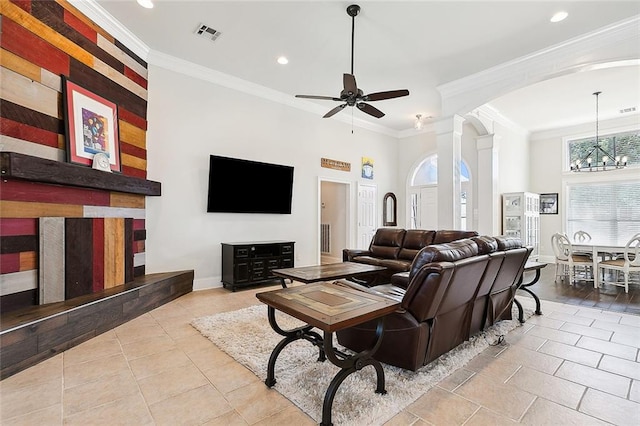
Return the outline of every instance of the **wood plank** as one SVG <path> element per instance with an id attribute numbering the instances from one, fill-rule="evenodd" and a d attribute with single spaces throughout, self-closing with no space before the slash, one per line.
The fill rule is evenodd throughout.
<path id="1" fill-rule="evenodd" d="M 104 245 L 104 231 L 105 233 L 104 224 L 104 219 L 100 218 L 95 218 L 93 221 L 93 239 L 92 243 L 93 247 L 93 266 L 92 287 L 92 291 L 96 292 L 104 290 L 104 264 L 105 260 Z"/>
<path id="2" fill-rule="evenodd" d="M 1 183 L 0 199 L 4 200 L 46 203 L 107 206 L 110 204 L 110 195 L 108 191 L 70 187 L 10 179 Z"/>
<path id="3" fill-rule="evenodd" d="M 70 79 L 81 86 L 109 100 L 139 116 L 146 119 L 147 115 L 147 102 L 143 99 L 92 68 L 73 58 L 70 61 Z"/>
<path id="4" fill-rule="evenodd" d="M 0 134 L 0 143 L 5 151 L 27 156 L 34 158 L 38 158 L 50 160 L 58 162 L 64 162 L 66 157 L 66 151 L 59 148 L 55 148 L 23 140 Z"/>
<path id="5" fill-rule="evenodd" d="M 39 304 L 43 304 L 63 301 L 65 298 L 65 219 L 56 217 L 41 217 L 39 220 L 40 239 L 39 260 Z"/>
<path id="6" fill-rule="evenodd" d="M 136 219 L 140 219 L 145 217 L 145 210 L 143 209 L 116 207 L 87 206 L 86 206 L 84 206 L 84 217 L 124 218 L 129 217 Z"/>
<path id="7" fill-rule="evenodd" d="M 55 118 L 61 117 L 61 94 L 38 82 L 29 79 L 15 72 L 5 68 L 0 68 L 0 90 L 2 94 L 2 99 L 10 101 L 25 107 L 42 113 Z"/>
<path id="8" fill-rule="evenodd" d="M 28 78 L 40 82 L 41 72 L 41 68 L 29 61 L 5 49 L 0 49 L 0 65 Z"/>
<path id="9" fill-rule="evenodd" d="M 135 241 L 139 241 L 146 240 L 146 230 L 142 229 L 138 229 L 140 230 L 134 230 L 134 239 Z"/>
<path id="10" fill-rule="evenodd" d="M 125 218 L 123 222 L 123 228 L 124 226 L 123 235 L 124 261 L 123 265 L 124 271 L 124 283 L 132 281 L 134 278 L 134 266 L 133 262 L 134 256 L 133 223 L 133 218 Z"/>
<path id="11" fill-rule="evenodd" d="M 143 149 L 130 144 L 120 140 L 120 146 L 121 154 L 128 154 L 135 157 L 142 159 L 147 159 L 147 150 Z"/>
<path id="12" fill-rule="evenodd" d="M 66 23 L 92 42 L 97 45 L 97 30 L 88 24 L 83 20 L 79 18 L 73 13 L 69 10 L 65 8 L 63 18 Z"/>
<path id="13" fill-rule="evenodd" d="M 118 192 L 111 192 L 110 195 L 110 207 L 125 207 L 145 209 L 145 202 L 146 198 L 142 195 L 122 193 Z"/>
<path id="14" fill-rule="evenodd" d="M 146 251 L 145 248 L 145 241 L 143 240 L 139 240 L 141 241 L 134 241 L 134 250 L 133 252 L 134 254 L 139 253 L 143 253 Z"/>
<path id="15" fill-rule="evenodd" d="M 33 219 L 13 218 L 2 218 L 0 221 L 0 237 L 30 235 L 37 235 L 37 220 Z M 144 220 L 140 227 L 144 228 Z M 133 225 L 137 225 L 135 221 Z"/>
<path id="16" fill-rule="evenodd" d="M 123 120 L 129 123 L 138 128 L 146 131 L 148 127 L 148 124 L 146 120 L 132 113 L 121 106 L 118 106 L 118 116 L 119 120 Z M 121 125 L 119 122 L 119 126 Z"/>
<path id="17" fill-rule="evenodd" d="M 146 258 L 145 253 L 137 253 L 135 254 L 134 255 L 134 267 L 136 267 L 147 264 L 146 263 Z"/>
<path id="18" fill-rule="evenodd" d="M 20 253 L 5 253 L 0 255 L 0 274 L 5 274 L 12 273 L 20 271 Z"/>
<path id="19" fill-rule="evenodd" d="M 19 292 L 4 296 L 0 297 L 0 312 L 7 313 L 14 310 L 22 309 L 27 308 L 33 306 L 37 304 L 37 289 L 33 289 Z M 21 356 L 25 356 L 25 352 L 21 351 Z"/>
<path id="20" fill-rule="evenodd" d="M 33 32 L 26 29 L 9 16 L 5 16 L 2 21 L 2 27 L 1 40 L 3 48 L 19 56 L 40 67 L 47 69 L 56 74 L 69 75 L 69 55 L 64 51 L 51 44 Z M 35 21 L 33 17 L 23 11 L 20 12 L 29 19 Z M 9 2 L 1 2 L 4 5 Z M 16 10 L 20 9 L 13 6 Z"/>
<path id="21" fill-rule="evenodd" d="M 145 228 L 145 219 L 134 219 L 134 230 L 144 230 Z"/>
<path id="22" fill-rule="evenodd" d="M 115 267 L 114 271 L 115 285 L 121 285 L 125 283 L 125 235 L 124 218 L 112 219 L 116 221 L 115 243 L 115 255 L 112 260 Z"/>
<path id="23" fill-rule="evenodd" d="M 71 14 L 77 19 L 93 30 L 104 38 L 113 42 L 114 38 L 105 30 L 96 24 L 85 15 L 72 5 L 66 0 L 54 0 L 59 4 L 64 7 L 65 11 Z"/>
<path id="24" fill-rule="evenodd" d="M 61 76 L 53 73 L 43 68 L 41 68 L 40 82 L 44 85 L 58 92 L 62 93 L 62 80 Z"/>
<path id="25" fill-rule="evenodd" d="M 118 124 L 120 135 L 120 140 L 121 140 L 137 147 L 144 149 L 146 149 L 146 131 L 143 130 L 123 120 L 119 120 Z"/>
<path id="26" fill-rule="evenodd" d="M 127 166 L 128 165 L 123 165 L 122 168 L 122 173 L 126 174 L 127 176 L 136 177 L 142 179 L 146 179 L 147 175 L 146 170 L 143 170 Z"/>
<path id="27" fill-rule="evenodd" d="M 61 134 L 65 133 L 64 121 L 57 117 L 51 116 L 9 101 L 3 100 L 0 110 L 0 117 L 48 131 L 54 133 Z"/>
<path id="28" fill-rule="evenodd" d="M 62 204 L 46 203 L 36 203 L 16 201 L 2 201 L 2 207 L 0 210 L 0 217 L 13 218 L 37 218 L 46 216 L 65 217 L 83 217 L 83 206 Z"/>
<path id="29" fill-rule="evenodd" d="M 97 41 L 97 45 L 101 48 L 106 51 L 119 60 L 126 66 L 134 71 L 145 79 L 148 79 L 148 69 L 146 65 L 143 65 L 133 58 L 127 53 L 116 46 L 113 40 L 108 40 L 101 35 L 98 35 Z"/>
<path id="30" fill-rule="evenodd" d="M 72 218 L 70 219 L 65 219 L 65 300 L 92 293 L 93 283 L 93 219 L 79 218 Z"/>
<path id="31" fill-rule="evenodd" d="M 105 63 L 122 74 L 124 74 L 125 65 L 120 61 L 99 47 L 96 42 L 97 37 L 95 32 L 86 26 L 82 26 L 90 32 L 90 37 L 88 38 L 65 21 L 65 10 L 60 4 L 50 1 L 34 3 L 31 14 L 49 27 L 53 29 L 66 38 Z M 74 17 L 67 12 L 67 15 Z M 79 22 L 76 18 L 74 22 Z"/>
<path id="32" fill-rule="evenodd" d="M 4 178 L 22 179 L 39 182 L 108 190 L 114 190 L 144 195 L 161 195 L 161 183 L 114 173 L 107 173 L 84 166 L 48 160 L 10 152 L 0 152 L 0 170 Z"/>
<path id="33" fill-rule="evenodd" d="M 42 145 L 58 149 L 58 134 L 41 129 L 11 120 L 0 117 L 0 134 Z"/>
<path id="34" fill-rule="evenodd" d="M 93 56 L 57 32 L 41 22 L 36 18 L 18 7 L 7 1 L 2 1 L 0 4 L 0 13 L 44 40 L 47 40 L 50 44 L 79 61 L 91 67 L 93 66 Z M 68 75 L 68 73 L 63 74 Z"/>
<path id="35" fill-rule="evenodd" d="M 25 271 L 30 270 L 37 269 L 38 265 L 38 257 L 36 251 L 29 251 L 27 252 L 23 252 L 19 253 L 19 265 L 20 271 Z"/>
<path id="36" fill-rule="evenodd" d="M 94 59 L 93 69 L 110 79 L 111 81 L 115 82 L 132 93 L 145 100 L 145 102 L 148 98 L 148 93 L 147 89 L 143 87 L 123 74 L 124 70 L 120 71 L 113 68 L 103 61 L 95 57 Z"/>
<path id="37" fill-rule="evenodd" d="M 147 167 L 147 160 L 139 158 L 125 153 L 121 153 L 121 161 L 123 166 L 126 166 L 139 169 L 145 171 L 146 171 Z"/>
<path id="38" fill-rule="evenodd" d="M 117 276 L 114 260 L 116 256 L 116 241 L 117 223 L 115 218 L 105 218 L 104 221 L 104 267 L 103 266 L 104 274 L 104 288 L 108 289 L 116 286 Z"/>
<path id="39" fill-rule="evenodd" d="M 38 249 L 38 239 L 35 234 L 33 235 L 24 235 L 6 236 L 4 235 L 0 236 L 0 254 L 17 253 L 27 251 L 34 251 Z"/>
<path id="40" fill-rule="evenodd" d="M 145 61 L 136 54 L 125 45 L 118 40 L 116 38 L 113 43 L 121 50 L 145 68 L 148 68 L 148 65 L 146 61 Z"/>
<path id="41" fill-rule="evenodd" d="M 28 271 L 18 272 L 0 275 L 0 296 L 3 296 L 37 288 L 37 275 L 36 270 L 32 270 Z"/>
<path id="42" fill-rule="evenodd" d="M 124 75 L 129 78 L 144 89 L 148 89 L 148 86 L 147 79 L 136 72 L 130 68 L 126 66 L 125 65 L 124 71 Z"/>

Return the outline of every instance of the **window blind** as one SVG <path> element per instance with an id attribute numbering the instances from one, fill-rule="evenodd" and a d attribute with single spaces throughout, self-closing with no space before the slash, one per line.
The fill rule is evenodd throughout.
<path id="1" fill-rule="evenodd" d="M 625 244 L 631 237 L 640 232 L 640 180 L 600 183 L 577 183 L 568 185 L 567 225 L 567 233 L 571 239 L 576 231 L 582 230 L 588 232 L 594 241 L 613 244 Z"/>

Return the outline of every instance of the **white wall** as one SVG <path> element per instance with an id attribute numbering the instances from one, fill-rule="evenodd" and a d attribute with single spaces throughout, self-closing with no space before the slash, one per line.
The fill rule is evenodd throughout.
<path id="1" fill-rule="evenodd" d="M 541 260 L 553 260 L 554 255 L 551 245 L 551 236 L 557 232 L 564 232 L 564 216 L 566 211 L 564 181 L 578 177 L 575 174 L 564 172 L 567 161 L 565 157 L 563 138 L 572 138 L 593 137 L 595 133 L 595 123 L 579 125 L 531 134 L 530 150 L 528 161 L 530 165 L 530 191 L 537 193 L 559 193 L 559 207 L 557 215 L 540 215 L 540 252 Z M 636 129 L 640 120 L 640 115 L 636 114 L 618 119 L 599 122 L 600 134 Z M 606 176 L 600 174 L 595 174 L 595 178 Z"/>
<path id="2" fill-rule="evenodd" d="M 318 257 L 318 176 L 355 182 L 360 181 L 360 165 L 362 155 L 375 159 L 374 180 L 365 182 L 378 185 L 379 205 L 381 209 L 383 193 L 396 192 L 397 139 L 358 128 L 351 132 L 351 126 L 306 112 L 150 65 L 147 144 L 148 156 L 148 179 L 162 182 L 162 197 L 147 197 L 146 240 L 146 273 L 190 269 L 195 269 L 195 289 L 220 285 L 221 267 L 221 241 L 292 240 L 296 242 L 296 266 L 315 264 Z M 209 154 L 214 154 L 295 166 L 292 215 L 234 214 L 206 213 Z M 319 167 L 321 157 L 352 163 L 352 172 L 343 172 Z"/>

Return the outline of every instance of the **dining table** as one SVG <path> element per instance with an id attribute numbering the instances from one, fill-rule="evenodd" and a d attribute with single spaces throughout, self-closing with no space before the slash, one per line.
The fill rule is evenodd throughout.
<path id="1" fill-rule="evenodd" d="M 622 242 L 618 241 L 590 240 L 592 241 L 574 241 L 570 242 L 574 251 L 585 252 L 591 252 L 593 265 L 594 288 L 598 288 L 600 285 L 600 280 L 597 266 L 600 256 L 619 253 L 623 253 L 626 247 L 627 241 Z"/>

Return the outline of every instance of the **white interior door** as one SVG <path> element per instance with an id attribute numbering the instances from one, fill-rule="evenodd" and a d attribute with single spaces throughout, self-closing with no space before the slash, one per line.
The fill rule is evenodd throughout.
<path id="1" fill-rule="evenodd" d="M 431 229 L 435 230 L 438 229 L 438 190 L 437 186 L 426 187 L 420 188 L 420 223 L 419 225 L 421 229 Z"/>
<path id="2" fill-rule="evenodd" d="M 358 184 L 358 216 L 357 239 L 358 248 L 363 249 L 367 249 L 377 228 L 377 213 L 376 204 L 377 187 L 374 185 Z"/>

